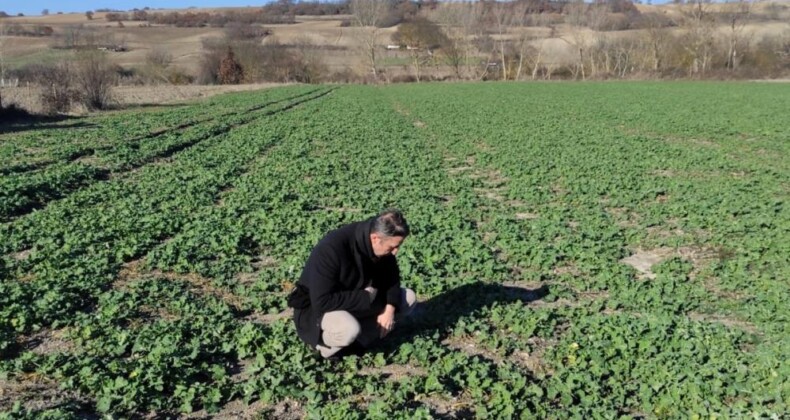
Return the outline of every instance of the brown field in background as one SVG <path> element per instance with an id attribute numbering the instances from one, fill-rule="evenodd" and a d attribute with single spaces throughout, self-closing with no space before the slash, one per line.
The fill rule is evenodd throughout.
<path id="1" fill-rule="evenodd" d="M 173 64 L 189 72 L 195 72 L 199 62 L 203 38 L 217 37 L 223 34 L 223 28 L 179 28 L 168 26 L 141 27 L 142 22 L 124 21 L 124 28 L 113 22 L 108 22 L 105 18 L 106 13 L 96 13 L 93 20 L 88 20 L 82 12 L 69 14 L 28 17 L 9 17 L 4 21 L 52 26 L 56 33 L 63 30 L 64 26 L 81 24 L 87 27 L 99 28 L 118 41 L 124 41 L 130 50 L 126 52 L 111 52 L 110 57 L 113 62 L 126 67 L 138 67 L 144 64 L 146 54 L 155 46 L 165 48 L 173 57 Z M 282 44 L 289 44 L 306 39 L 318 46 L 335 47 L 323 53 L 331 70 L 338 71 L 359 66 L 359 54 L 354 50 L 356 43 L 353 35 L 357 28 L 341 27 L 341 22 L 350 16 L 339 15 L 335 16 L 296 16 L 297 24 L 265 25 Z M 49 38 L 8 37 L 7 58 L 12 69 L 47 55 L 54 40 Z M 571 47 L 563 39 L 567 38 L 570 28 L 564 24 L 558 24 L 556 36 L 545 40 L 547 60 L 559 63 L 567 62 L 574 54 Z M 785 11 L 788 15 L 785 20 L 750 24 L 746 30 L 751 33 L 754 41 L 758 41 L 767 35 L 780 34 L 790 29 L 790 11 Z M 658 12 L 677 18 L 680 13 L 677 5 L 652 6 L 648 5 L 635 5 L 642 12 Z M 380 29 L 378 41 L 382 46 L 391 43 L 391 37 L 397 27 Z M 233 10 L 242 10 L 246 8 L 203 8 L 184 10 L 151 10 L 158 13 L 173 11 L 186 12 Z M 639 35 L 638 30 L 607 32 L 618 37 Z M 382 57 L 405 57 L 404 53 L 382 51 Z M 769 4 L 754 4 L 755 13 L 764 12 Z M 547 32 L 547 28 L 524 28 L 537 33 Z M 602 34 L 591 30 L 583 30 L 590 37 Z M 723 26 L 719 30 L 726 31 L 727 27 Z M 728 7 L 721 4 L 712 7 Z M 348 50 L 338 50 L 337 46 Z M 683 31 L 677 27 L 674 31 Z"/>

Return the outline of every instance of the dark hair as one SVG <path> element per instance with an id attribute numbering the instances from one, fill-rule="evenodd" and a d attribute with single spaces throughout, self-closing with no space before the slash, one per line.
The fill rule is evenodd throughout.
<path id="1" fill-rule="evenodd" d="M 408 236 L 410 232 L 410 229 L 402 213 L 396 209 L 388 209 L 379 214 L 374 221 L 371 231 L 374 233 L 378 233 L 384 236 L 389 237 L 397 236 L 404 237 Z"/>

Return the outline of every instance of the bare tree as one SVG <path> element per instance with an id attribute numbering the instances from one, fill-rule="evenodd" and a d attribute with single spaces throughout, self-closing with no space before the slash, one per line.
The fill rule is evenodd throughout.
<path id="1" fill-rule="evenodd" d="M 561 37 L 561 39 L 570 45 L 574 50 L 576 57 L 576 64 L 572 69 L 574 79 L 581 75 L 582 80 L 586 80 L 585 57 L 587 53 L 588 41 L 583 29 L 587 22 L 586 10 L 588 6 L 581 0 L 576 0 L 566 6 L 567 13 L 566 22 L 571 26 L 569 38 Z"/>
<path id="2" fill-rule="evenodd" d="M 378 51 L 377 38 L 379 31 L 378 27 L 388 8 L 388 4 L 383 0 L 351 0 L 350 6 L 354 22 L 358 28 L 355 33 L 372 76 L 377 81 L 379 77 L 377 49 Z"/>
<path id="3" fill-rule="evenodd" d="M 303 36 L 296 39 L 294 43 L 296 52 L 295 62 L 300 64 L 297 79 L 306 83 L 320 83 L 323 79 L 328 71 L 320 47 L 314 44 L 309 38 Z"/>
<path id="4" fill-rule="evenodd" d="M 487 70 L 487 65 L 480 66 L 476 57 L 477 51 L 472 39 L 477 36 L 481 35 L 483 25 L 481 23 L 484 13 L 484 8 L 482 2 L 465 2 L 461 3 L 447 3 L 440 5 L 437 11 L 437 20 L 442 24 L 442 29 L 447 38 L 447 45 L 443 47 L 443 52 L 458 78 L 466 77 L 476 79 L 481 77 Z"/>
<path id="5" fill-rule="evenodd" d="M 532 80 L 536 79 L 540 70 L 543 65 L 543 57 L 546 37 L 539 37 L 529 51 L 530 53 L 526 55 L 528 63 L 532 68 L 531 76 Z M 545 14 L 532 15 L 531 22 L 534 26 L 543 27 L 549 27 L 548 39 L 555 35 L 556 29 L 550 22 Z"/>
<path id="6" fill-rule="evenodd" d="M 497 47 L 497 55 L 498 53 L 501 69 L 501 76 L 502 80 L 508 80 L 509 63 L 506 57 L 507 39 L 508 29 L 511 24 L 512 18 L 510 3 L 498 1 L 492 3 L 489 8 L 488 15 L 494 26 L 498 36 L 498 38 L 495 43 Z"/>
<path id="7" fill-rule="evenodd" d="M 78 54 L 76 58 L 75 69 L 75 80 L 78 90 L 81 94 L 81 101 L 88 110 L 105 109 L 112 103 L 113 98 L 112 93 L 112 89 L 116 81 L 116 75 L 111 66 L 105 54 L 100 51 L 92 50 L 86 50 Z"/>
<path id="8" fill-rule="evenodd" d="M 33 71 L 33 79 L 40 88 L 39 96 L 43 112 L 50 115 L 69 111 L 73 102 L 79 99 L 79 95 L 73 83 L 73 70 L 69 61 L 65 60 L 53 66 L 40 65 Z"/>
<path id="9" fill-rule="evenodd" d="M 442 45 L 447 44 L 444 35 L 436 24 L 425 18 L 419 17 L 401 24 L 392 37 L 393 41 L 401 45 L 405 45 L 410 56 L 415 75 L 417 82 L 421 81 L 421 70 L 433 57 L 433 51 Z"/>
<path id="10" fill-rule="evenodd" d="M 529 19 L 528 10 L 529 4 L 525 2 L 519 2 L 514 4 L 512 11 L 511 25 L 514 29 L 516 34 L 514 41 L 514 50 L 517 60 L 517 65 L 514 77 L 515 80 L 520 80 L 526 64 L 528 63 L 527 55 L 532 52 L 533 48 L 531 48 L 530 42 L 532 39 L 526 29 Z"/>
<path id="11" fill-rule="evenodd" d="M 735 71 L 740 63 L 743 52 L 749 41 L 750 35 L 745 30 L 752 8 L 752 0 L 739 0 L 736 4 L 728 5 L 733 10 L 729 10 L 726 15 L 728 22 L 729 30 L 727 34 L 727 40 L 728 48 L 726 62 L 726 67 L 731 71 Z"/>
<path id="12" fill-rule="evenodd" d="M 670 39 L 669 34 L 664 26 L 664 21 L 659 15 L 653 14 L 643 16 L 646 24 L 645 33 L 645 45 L 647 48 L 651 63 L 651 70 L 655 73 L 662 72 L 665 52 L 668 43 Z"/>
<path id="13" fill-rule="evenodd" d="M 684 11 L 684 18 L 683 23 L 685 27 L 686 31 L 684 35 L 683 46 L 689 56 L 689 75 L 692 76 L 704 77 L 711 65 L 714 51 L 714 39 L 715 22 L 709 10 L 709 3 L 705 0 L 693 0 L 693 2 L 688 3 Z"/>
<path id="14" fill-rule="evenodd" d="M 586 16 L 586 26 L 593 30 L 589 35 L 588 59 L 590 72 L 589 77 L 596 77 L 602 70 L 609 75 L 611 69 L 611 60 L 610 51 L 606 48 L 610 43 L 609 37 L 604 31 L 608 30 L 607 25 L 610 8 L 609 4 L 605 3 L 591 5 L 587 7 Z"/>

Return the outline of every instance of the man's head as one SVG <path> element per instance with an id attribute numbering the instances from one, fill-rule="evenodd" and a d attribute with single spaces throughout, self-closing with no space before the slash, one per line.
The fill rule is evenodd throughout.
<path id="1" fill-rule="evenodd" d="M 390 254 L 396 255 L 400 246 L 404 239 L 408 236 L 410 231 L 407 223 L 401 212 L 393 209 L 384 211 L 378 215 L 373 224 L 370 235 L 371 244 L 376 257 L 383 257 Z"/>

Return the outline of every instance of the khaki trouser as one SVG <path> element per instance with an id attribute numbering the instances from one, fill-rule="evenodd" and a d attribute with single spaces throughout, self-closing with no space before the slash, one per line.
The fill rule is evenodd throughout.
<path id="1" fill-rule="evenodd" d="M 325 313 L 321 321 L 322 337 L 325 347 L 319 344 L 317 348 L 323 357 L 327 358 L 333 355 L 343 348 L 350 345 L 356 340 L 364 347 L 367 347 L 377 340 L 380 335 L 376 316 L 357 318 L 347 311 L 333 311 Z M 411 313 L 416 303 L 416 295 L 411 289 L 401 288 L 401 301 L 395 317 L 396 324 Z"/>

